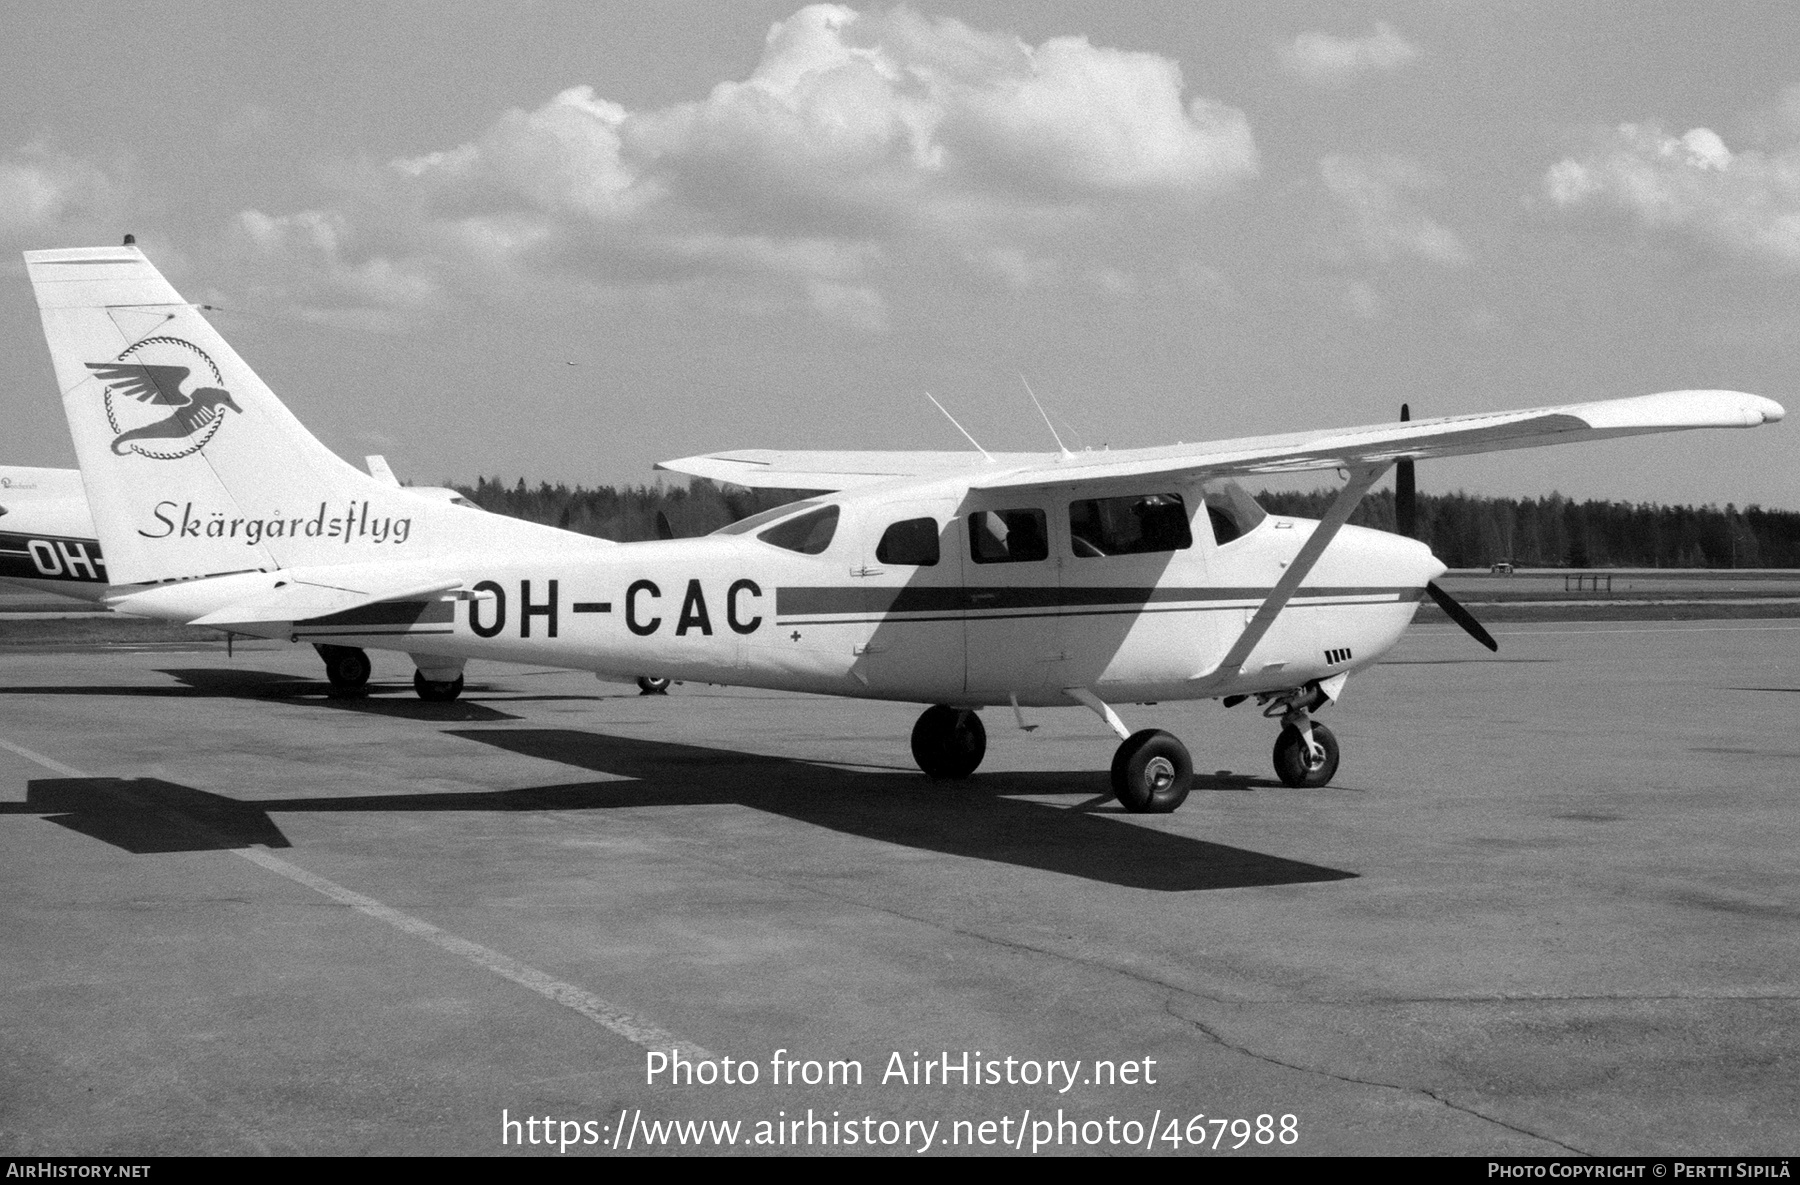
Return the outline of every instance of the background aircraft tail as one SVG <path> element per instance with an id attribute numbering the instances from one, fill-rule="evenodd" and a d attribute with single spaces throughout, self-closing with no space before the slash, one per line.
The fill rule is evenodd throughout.
<path id="1" fill-rule="evenodd" d="M 460 507 L 440 506 L 365 474 L 326 449 L 286 408 L 194 306 L 184 300 L 135 246 L 25 252 L 26 259 L 95 523 L 115 583 L 138 583 L 246 570 L 420 559 L 458 544 Z"/>

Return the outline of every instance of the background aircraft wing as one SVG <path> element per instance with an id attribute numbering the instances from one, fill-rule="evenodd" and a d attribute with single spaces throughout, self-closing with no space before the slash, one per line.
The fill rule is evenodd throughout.
<path id="1" fill-rule="evenodd" d="M 759 450 L 751 449 L 692 456 L 658 463 L 655 468 L 747 487 L 834 491 L 901 479 L 941 477 L 1006 470 L 1048 462 L 1055 454 L 1020 453 L 992 454 L 992 461 L 975 451 L 861 451 Z"/>
<path id="2" fill-rule="evenodd" d="M 1698 428 L 1744 428 L 1779 421 L 1785 413 L 1781 405 L 1763 397 L 1732 391 L 1680 391 L 1651 395 L 1515 411 L 1442 417 L 1368 426 L 1150 448 L 1079 453 L 997 473 L 974 483 L 974 488 L 989 489 L 1045 485 L 1119 477 L 1238 476 L 1339 468 L 1404 459 L 1426 459 Z"/>

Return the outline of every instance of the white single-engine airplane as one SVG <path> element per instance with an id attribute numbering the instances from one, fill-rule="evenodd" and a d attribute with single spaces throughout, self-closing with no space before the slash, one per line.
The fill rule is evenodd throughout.
<path id="1" fill-rule="evenodd" d="M 134 246 L 25 253 L 112 588 L 105 601 L 124 612 L 324 646 L 397 648 L 416 661 L 415 688 L 428 701 L 455 698 L 468 657 L 582 668 L 625 682 L 650 669 L 677 679 L 923 703 L 911 750 L 927 775 L 962 778 L 977 768 L 987 744 L 977 708 L 1086 705 L 1122 738 L 1112 765 L 1112 788 L 1129 811 L 1173 811 L 1189 792 L 1192 764 L 1182 743 L 1162 730 L 1128 731 L 1113 704 L 1254 696 L 1281 722 L 1274 765 L 1287 785 L 1324 786 L 1339 763 L 1335 739 L 1310 713 L 1340 697 L 1346 680 L 1396 643 L 1426 594 L 1481 637 L 1480 627 L 1433 583 L 1446 567 L 1417 541 L 1344 525 L 1353 507 L 1394 462 L 1692 428 L 1752 427 L 1783 418 L 1781 405 L 1731 391 L 1686 391 L 1552 407 L 1176 446 L 1083 453 L 731 452 L 664 462 L 661 468 L 747 486 L 829 491 L 733 524 L 705 538 L 619 544 L 418 498 L 351 467 L 320 444 Z M 1246 475 L 1333 469 L 1349 476 L 1321 522 L 1267 515 L 1229 480 Z"/>

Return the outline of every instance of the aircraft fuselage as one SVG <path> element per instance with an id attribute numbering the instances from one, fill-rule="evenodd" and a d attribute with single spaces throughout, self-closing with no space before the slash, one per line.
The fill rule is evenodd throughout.
<path id="1" fill-rule="evenodd" d="M 1069 705 L 1065 688 L 1083 687 L 1120 702 L 1211 697 L 1290 687 L 1366 667 L 1395 642 L 1410 622 L 1425 583 L 1443 570 L 1423 545 L 1377 531 L 1347 528 L 1336 537 L 1286 610 L 1240 668 L 1214 671 L 1316 524 L 1310 520 L 1268 516 L 1243 536 L 1218 545 L 1198 488 L 1185 491 L 1190 541 L 1177 549 L 1122 555 L 1083 555 L 1066 499 L 1009 497 L 1005 513 L 1038 510 L 1048 529 L 1041 560 L 977 562 L 968 521 L 987 507 L 952 490 L 939 497 L 844 495 L 820 502 L 841 512 L 830 542 L 817 554 L 801 554 L 747 533 L 493 558 L 438 558 L 431 569 L 459 578 L 474 599 L 389 602 L 270 628 L 269 635 L 317 644 L 401 649 L 414 654 L 574 666 L 624 680 L 650 670 L 681 680 L 927 703 Z M 178 604 L 193 617 L 245 595 L 245 586 L 272 574 L 248 574 L 162 586 L 118 602 L 121 609 L 166 615 Z M 896 563 L 877 554 L 890 527 L 928 521 L 937 556 L 930 565 Z"/>

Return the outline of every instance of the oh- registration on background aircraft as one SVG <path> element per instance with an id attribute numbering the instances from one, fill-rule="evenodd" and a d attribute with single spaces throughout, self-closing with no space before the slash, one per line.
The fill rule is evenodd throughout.
<path id="1" fill-rule="evenodd" d="M 1287 785 L 1325 785 L 1338 767 L 1337 741 L 1311 714 L 1342 696 L 1347 678 L 1395 644 L 1428 594 L 1479 637 L 1486 636 L 1433 582 L 1445 566 L 1413 539 L 1344 525 L 1355 504 L 1395 462 L 1691 428 L 1748 428 L 1782 419 L 1780 404 L 1732 391 L 1685 391 L 1526 410 L 1101 453 L 731 452 L 664 462 L 663 468 L 741 485 L 827 491 L 697 538 L 621 545 L 414 496 L 351 467 L 320 444 L 134 246 L 25 253 L 110 582 L 106 601 L 123 612 L 318 645 L 401 649 L 416 661 L 415 687 L 425 699 L 454 698 L 468 657 L 582 668 L 626 682 L 649 670 L 679 679 L 923 703 L 911 749 L 926 774 L 961 778 L 978 767 L 987 742 L 977 709 L 1085 705 L 1122 738 L 1112 764 L 1112 789 L 1131 811 L 1171 811 L 1185 799 L 1193 772 L 1187 749 L 1166 731 L 1129 731 L 1114 705 L 1170 700 L 1255 698 L 1279 722 L 1274 766 Z M 1346 480 L 1322 522 L 1267 515 L 1230 480 L 1247 475 L 1336 469 Z"/>

